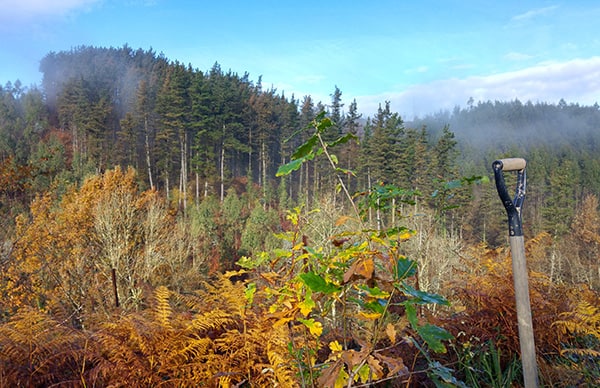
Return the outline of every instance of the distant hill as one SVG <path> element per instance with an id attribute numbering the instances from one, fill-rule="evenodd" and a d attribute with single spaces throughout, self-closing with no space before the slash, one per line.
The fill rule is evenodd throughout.
<path id="1" fill-rule="evenodd" d="M 578 104 L 566 104 L 563 99 L 557 104 L 522 102 L 518 100 L 505 102 L 497 101 L 480 102 L 465 108 L 456 108 L 451 112 L 446 111 L 416 119 L 408 124 L 417 127 L 424 125 L 433 133 L 439 132 L 445 125 L 449 125 L 459 143 L 465 146 L 483 149 L 491 148 L 505 150 L 510 148 L 525 151 L 542 145 L 555 149 L 570 147 L 591 152 L 599 152 L 600 140 L 600 107 L 596 104 L 592 106 L 582 106 Z"/>

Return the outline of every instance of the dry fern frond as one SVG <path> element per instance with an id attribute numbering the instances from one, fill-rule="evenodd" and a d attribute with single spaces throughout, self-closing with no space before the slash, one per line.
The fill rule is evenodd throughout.
<path id="1" fill-rule="evenodd" d="M 281 332 L 284 327 L 280 327 L 278 331 L 268 343 L 267 346 L 267 356 L 272 370 L 273 370 L 277 383 L 282 387 L 294 387 L 298 386 L 297 382 L 293 379 L 296 372 L 293 362 L 289 356 L 289 352 L 286 347 L 285 336 Z"/>
<path id="2" fill-rule="evenodd" d="M 600 340 L 600 309 L 587 301 L 583 300 L 578 303 L 573 311 L 565 312 L 558 315 L 561 319 L 554 322 L 552 325 L 558 327 L 562 334 L 566 334 L 570 333 L 584 335 L 591 335 Z"/>
<path id="3" fill-rule="evenodd" d="M 84 380 L 84 370 L 79 366 L 86 357 L 85 350 L 86 339 L 82 333 L 59 323 L 41 311 L 30 308 L 24 308 L 7 323 L 0 325 L 0 375 L 7 386 L 46 386 L 63 382 Z"/>
<path id="4" fill-rule="evenodd" d="M 213 346 L 213 342 L 210 338 L 204 337 L 198 337 L 194 338 L 188 337 L 182 341 L 182 347 L 178 349 L 174 349 L 175 351 L 170 358 L 169 364 L 182 365 L 188 362 L 205 358 L 209 353 Z"/>
<path id="5" fill-rule="evenodd" d="M 592 349 L 564 349 L 561 351 L 561 355 L 568 354 L 573 354 L 581 356 L 583 356 L 600 357 L 600 351 L 599 351 Z"/>
<path id="6" fill-rule="evenodd" d="M 212 308 L 219 307 L 224 310 L 234 313 L 238 313 L 246 308 L 245 285 L 241 282 L 234 283 L 229 279 L 222 275 L 218 275 L 214 283 L 205 282 L 203 285 L 204 290 L 200 293 L 204 300 L 205 306 L 211 306 Z"/>
<path id="7" fill-rule="evenodd" d="M 195 316 L 188 326 L 188 330 L 192 329 L 197 330 L 204 332 L 211 330 L 224 330 L 226 327 L 234 325 L 236 322 L 235 318 L 231 314 L 224 311 L 218 310 L 213 310 L 205 313 L 199 314 Z"/>
<path id="8" fill-rule="evenodd" d="M 170 329 L 172 328 L 170 320 L 172 313 L 172 309 L 169 300 L 171 293 L 167 288 L 163 286 L 159 286 L 154 292 L 155 300 L 155 305 L 153 310 L 155 314 L 157 322 L 166 329 Z"/>
<path id="9" fill-rule="evenodd" d="M 161 362 L 164 347 L 172 346 L 171 340 L 161 325 L 138 314 L 129 314 L 113 322 L 108 322 L 101 326 L 100 330 L 96 332 L 94 338 L 98 344 L 100 356 L 94 372 L 109 384 L 126 385 L 155 385 L 162 380 L 160 373 Z"/>

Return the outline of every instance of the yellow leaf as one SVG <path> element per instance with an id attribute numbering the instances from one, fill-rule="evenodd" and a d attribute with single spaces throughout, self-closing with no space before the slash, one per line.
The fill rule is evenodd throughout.
<path id="1" fill-rule="evenodd" d="M 377 319 L 381 317 L 381 313 L 366 313 L 361 311 L 361 312 L 358 313 L 358 315 L 365 319 L 369 320 L 373 320 Z"/>
<path id="2" fill-rule="evenodd" d="M 312 310 L 316 305 L 312 298 L 311 297 L 308 292 L 307 293 L 304 300 L 298 303 L 298 307 L 300 308 L 300 312 L 306 317 Z"/>
<path id="3" fill-rule="evenodd" d="M 276 304 L 272 304 L 274 305 L 269 306 L 269 313 L 273 314 L 273 313 L 277 312 L 278 308 L 278 305 Z"/>
<path id="4" fill-rule="evenodd" d="M 309 330 L 312 335 L 317 336 L 317 337 L 321 335 L 323 330 L 323 326 L 321 322 L 316 321 L 312 318 L 310 319 L 299 319 L 299 321 L 305 325 Z"/>
<path id="5" fill-rule="evenodd" d="M 310 327 L 309 329 L 312 335 L 319 336 L 321 335 L 323 330 L 323 326 L 322 323 L 317 321 L 318 322 L 315 322 L 311 329 Z"/>
<path id="6" fill-rule="evenodd" d="M 334 388 L 343 388 L 347 386 L 347 382 L 349 378 L 350 377 L 346 371 L 342 368 L 339 373 L 336 379 L 335 383 Z"/>
<path id="7" fill-rule="evenodd" d="M 336 340 L 329 343 L 329 347 L 332 352 L 341 352 L 343 349 L 340 343 Z"/>
<path id="8" fill-rule="evenodd" d="M 363 364 L 358 370 L 354 377 L 354 381 L 358 381 L 359 377 L 362 383 L 365 383 L 369 381 L 370 376 L 371 372 L 369 367 L 367 364 Z"/>
<path id="9" fill-rule="evenodd" d="M 406 240 L 411 238 L 415 233 L 414 231 L 405 231 L 399 235 L 399 239 L 402 240 Z"/>
<path id="10" fill-rule="evenodd" d="M 276 328 L 281 326 L 294 319 L 292 318 L 294 317 L 284 317 L 279 319 L 273 324 L 273 328 Z"/>

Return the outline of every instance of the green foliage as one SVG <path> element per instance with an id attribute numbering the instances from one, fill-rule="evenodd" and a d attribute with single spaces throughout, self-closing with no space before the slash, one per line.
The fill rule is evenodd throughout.
<path id="1" fill-rule="evenodd" d="M 328 129 L 334 125 L 333 121 L 325 116 L 327 112 L 322 111 L 315 118 L 305 129 L 314 128 L 314 132 L 291 156 L 291 161 L 279 167 L 276 174 L 279 177 L 289 175 L 290 173 L 299 169 L 303 163 L 311 160 L 327 151 L 328 148 L 347 143 L 349 141 L 356 138 L 355 134 L 350 133 L 340 136 L 328 142 L 324 142 L 323 135 Z M 346 170 L 338 167 L 338 158 L 333 154 L 327 154 L 328 157 L 335 166 L 336 172 L 350 173 Z"/>
<path id="2" fill-rule="evenodd" d="M 480 345 L 465 344 L 463 349 L 457 350 L 459 356 L 460 370 L 465 376 L 465 381 L 469 387 L 490 387 L 501 388 L 510 387 L 517 383 L 521 375 L 521 366 L 518 358 L 515 354 L 507 361 L 503 359 L 501 349 L 496 347 L 493 342 L 489 341 L 488 343 Z"/>
<path id="3" fill-rule="evenodd" d="M 292 346 L 292 352 L 308 372 L 309 378 L 314 381 L 316 374 L 320 386 L 337 386 L 355 381 L 370 383 L 382 379 L 398 378 L 403 379 L 408 377 L 401 358 L 383 368 L 379 362 L 392 359 L 384 353 L 383 340 L 391 341 L 391 348 L 402 348 L 401 335 L 414 341 L 423 341 L 426 346 L 420 347 L 422 352 L 447 352 L 443 341 L 453 338 L 445 329 L 423 321 L 417 312 L 417 305 L 449 305 L 443 297 L 418 290 L 410 284 L 416 275 L 416 264 L 400 253 L 400 243 L 415 234 L 407 228 L 396 228 L 388 230 L 347 229 L 328 238 L 335 247 L 310 246 L 302 235 L 301 208 L 289 212 L 287 218 L 293 228 L 280 236 L 292 249 L 258 255 L 256 259 L 246 258 L 237 264 L 261 273 L 260 277 L 268 280 L 263 286 L 271 298 L 270 312 L 277 317 L 279 324 L 294 322 L 301 324 L 308 330 L 308 348 L 301 350 Z M 336 158 L 331 156 L 330 147 L 345 142 L 344 137 L 327 144 L 322 138 L 323 131 L 333 124 L 322 113 L 312 122 L 315 132 L 294 154 L 291 162 L 281 167 L 278 174 L 284 176 L 299 168 L 305 162 L 321 154 L 329 160 L 332 168 L 336 169 Z M 320 353 L 327 346 L 323 339 L 326 333 L 341 333 L 342 346 L 334 336 L 328 346 L 333 352 L 319 371 L 317 365 L 310 355 Z M 403 314 L 398 312 L 402 306 L 409 326 L 403 326 L 402 333 L 397 333 L 392 322 L 401 318 Z M 360 344 L 360 351 L 348 348 L 348 337 Z M 390 188 L 382 194 L 399 196 L 400 191 Z M 336 223 L 343 226 L 349 217 L 343 217 Z M 360 217 L 359 209 L 355 207 L 355 217 Z M 364 333 L 359 335 L 355 328 L 361 328 Z"/>
<path id="4" fill-rule="evenodd" d="M 278 231 L 280 226 L 279 216 L 277 211 L 273 209 L 269 209 L 265 210 L 260 204 L 256 204 L 246 221 L 241 234 L 241 239 L 240 254 L 247 255 L 253 252 L 269 251 L 279 246 L 277 239 L 273 235 Z M 237 227 L 241 225 L 238 222 Z"/>

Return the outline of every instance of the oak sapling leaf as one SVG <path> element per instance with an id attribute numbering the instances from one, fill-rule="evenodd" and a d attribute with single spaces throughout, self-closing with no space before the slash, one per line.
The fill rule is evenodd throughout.
<path id="1" fill-rule="evenodd" d="M 331 294 L 340 291 L 340 287 L 339 287 L 332 283 L 328 282 L 320 276 L 312 272 L 309 272 L 298 275 L 305 285 L 306 285 L 314 292 L 322 292 L 326 294 Z"/>

